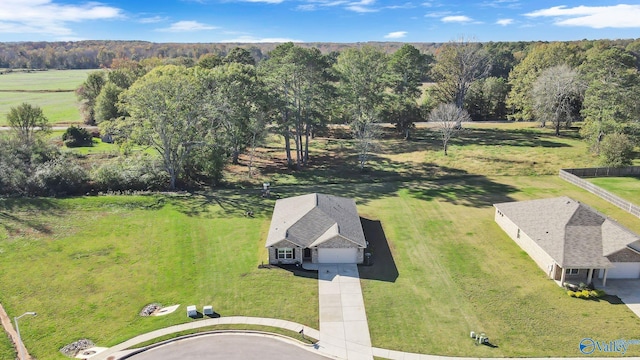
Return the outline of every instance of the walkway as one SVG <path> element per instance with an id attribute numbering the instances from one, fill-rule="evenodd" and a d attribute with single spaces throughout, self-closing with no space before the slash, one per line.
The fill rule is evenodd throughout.
<path id="1" fill-rule="evenodd" d="M 373 360 L 370 336 L 357 266 L 353 264 L 338 264 L 336 265 L 320 265 L 318 270 L 319 292 L 319 306 L 320 332 L 319 343 L 323 351 L 340 358 L 352 360 Z"/>

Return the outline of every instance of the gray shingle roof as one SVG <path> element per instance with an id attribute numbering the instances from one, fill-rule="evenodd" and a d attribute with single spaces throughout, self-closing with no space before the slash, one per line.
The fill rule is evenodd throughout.
<path id="1" fill-rule="evenodd" d="M 565 196 L 556 198 L 494 204 L 496 208 L 506 216 L 536 243 L 563 268 L 603 268 L 610 267 L 610 260 L 606 257 L 627 248 L 635 248 L 640 237 L 588 206 Z"/>
<path id="2" fill-rule="evenodd" d="M 346 240 L 353 247 L 366 247 L 366 242 L 354 199 L 314 193 L 305 195 L 276 200 L 271 223 L 265 247 L 273 246 L 285 240 L 301 247 L 322 247 L 323 243 L 338 238 Z"/>

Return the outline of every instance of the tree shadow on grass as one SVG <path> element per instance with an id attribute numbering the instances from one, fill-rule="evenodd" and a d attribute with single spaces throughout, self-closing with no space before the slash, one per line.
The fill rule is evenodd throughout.
<path id="1" fill-rule="evenodd" d="M 563 133 L 559 138 L 554 135 L 534 130 L 522 129 L 521 130 L 505 129 L 466 128 L 450 139 L 449 145 L 463 146 L 476 145 L 501 146 L 557 148 L 562 147 L 571 147 L 558 139 L 575 139 L 574 132 Z M 409 140 L 405 140 L 387 141 L 391 143 L 383 148 L 385 153 L 394 154 L 408 153 L 418 151 L 442 151 L 442 141 L 439 133 L 436 128 L 420 128 L 415 130 L 413 137 Z"/>
<path id="2" fill-rule="evenodd" d="M 20 227 L 25 227 L 36 231 L 43 234 L 51 234 L 52 232 L 48 225 L 38 220 L 41 215 L 50 215 L 59 216 L 61 211 L 60 207 L 56 202 L 51 199 L 43 198 L 14 198 L 4 199 L 0 198 L 0 226 L 4 228 L 10 234 L 14 234 L 20 232 Z M 30 219 L 30 214 L 34 214 L 34 219 Z"/>
<path id="3" fill-rule="evenodd" d="M 369 260 L 365 259 L 365 264 L 359 267 L 360 278 L 390 282 L 395 282 L 399 274 L 392 252 L 380 221 L 367 219 L 361 217 L 360 219 L 368 246 L 364 253 L 370 253 L 371 257 Z"/>
<path id="4" fill-rule="evenodd" d="M 415 184 L 409 185 L 409 193 L 414 197 L 422 200 L 431 201 L 435 199 L 443 200 L 453 204 L 474 207 L 489 207 L 496 203 L 516 201 L 508 195 L 517 191 L 518 189 L 510 185 L 495 182 L 483 176 L 468 177 L 436 181 L 425 183 Z"/>
<path id="5" fill-rule="evenodd" d="M 195 193 L 188 197 L 176 198 L 171 199 L 172 205 L 179 211 L 189 216 L 199 216 L 210 213 L 212 205 L 218 205 L 225 216 L 236 217 L 244 216 L 249 218 L 267 216 L 271 211 L 273 207 L 273 197 L 266 198 L 261 196 L 261 192 L 259 188 L 254 189 L 222 190 L 205 193 Z M 220 212 L 216 214 L 219 216 Z"/>
<path id="6" fill-rule="evenodd" d="M 466 128 L 457 135 L 449 143 L 461 146 L 468 145 L 510 146 L 521 147 L 539 147 L 550 148 L 569 147 L 571 146 L 563 142 L 552 140 L 565 138 L 563 136 L 557 137 L 541 132 L 524 129 L 520 130 L 481 129 L 475 128 Z"/>

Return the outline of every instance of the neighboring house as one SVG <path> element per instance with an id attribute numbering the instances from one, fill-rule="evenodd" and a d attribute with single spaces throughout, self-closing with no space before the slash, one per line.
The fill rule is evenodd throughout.
<path id="1" fill-rule="evenodd" d="M 269 251 L 269 264 L 291 264 L 307 262 L 316 263 L 355 263 L 359 264 L 363 262 L 366 243 L 360 219 L 353 199 L 314 193 L 305 195 L 277 200 L 275 205 L 266 245 Z"/>
<path id="2" fill-rule="evenodd" d="M 629 230 L 586 205 L 567 197 L 495 204 L 495 220 L 508 235 L 553 279 L 560 282 L 561 287 L 565 282 L 576 283 L 590 283 L 595 278 L 601 279 L 604 287 L 607 279 L 640 279 L 640 237 Z"/>

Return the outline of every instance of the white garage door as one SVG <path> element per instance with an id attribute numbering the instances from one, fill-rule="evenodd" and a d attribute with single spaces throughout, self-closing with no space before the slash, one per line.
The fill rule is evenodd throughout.
<path id="1" fill-rule="evenodd" d="M 607 276 L 608 279 L 635 279 L 640 278 L 640 263 L 613 263 L 614 267 L 609 269 Z"/>
<path id="2" fill-rule="evenodd" d="M 318 262 L 327 264 L 328 263 L 357 263 L 357 248 L 318 248 Z"/>

